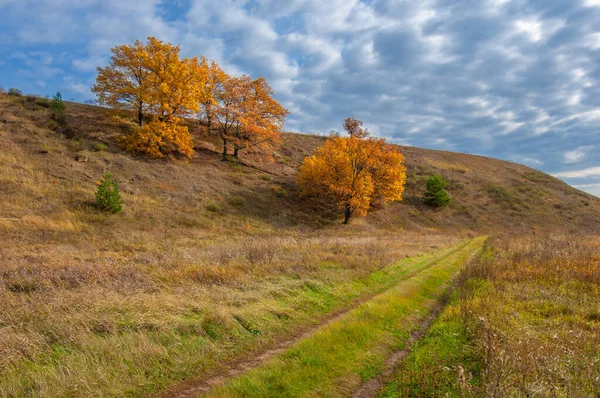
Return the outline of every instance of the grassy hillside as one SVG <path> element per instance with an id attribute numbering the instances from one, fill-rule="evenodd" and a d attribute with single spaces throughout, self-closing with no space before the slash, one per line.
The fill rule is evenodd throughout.
<path id="1" fill-rule="evenodd" d="M 340 220 L 340 211 L 320 203 L 298 199 L 294 187 L 295 174 L 302 160 L 324 141 L 324 137 L 285 133 L 274 163 L 262 162 L 251 154 L 242 158 L 244 166 L 220 161 L 220 145 L 218 137 L 208 135 L 200 125 L 189 123 L 198 151 L 189 163 L 179 160 L 152 160 L 123 153 L 113 139 L 133 128 L 133 119 L 107 109 L 72 103 L 67 104 L 68 125 L 55 131 L 49 130 L 49 112 L 36 98 L 1 96 L 0 100 L 0 150 L 3 156 L 0 165 L 6 180 L 3 198 L 3 218 L 7 228 L 25 216 L 45 218 L 37 222 L 72 223 L 71 228 L 94 229 L 84 213 L 75 218 L 71 213 L 85 212 L 93 197 L 95 183 L 106 169 L 114 172 L 126 194 L 125 226 L 113 220 L 120 227 L 137 230 L 147 228 L 203 230 L 252 228 L 267 229 L 330 226 Z M 487 230 L 509 227 L 543 230 L 568 227 L 574 230 L 586 230 L 600 227 L 600 200 L 575 189 L 552 177 L 522 165 L 478 156 L 408 147 L 401 147 L 408 170 L 404 201 L 375 212 L 365 219 L 355 222 L 354 229 L 378 229 L 382 228 L 424 230 L 438 229 Z M 449 181 L 448 189 L 453 199 L 451 207 L 437 212 L 420 203 L 426 178 L 437 171 Z M 43 205 L 34 197 L 44 196 Z M 32 178 L 22 179 L 25 174 Z"/>
<path id="2" fill-rule="evenodd" d="M 113 139 L 133 128 L 133 118 L 103 108 L 67 103 L 67 126 L 52 124 L 47 102 L 36 97 L 0 95 L 0 303 L 0 396 L 85 396 L 149 396 L 183 380 L 219 371 L 224 363 L 258 351 L 309 326 L 363 298 L 389 288 L 397 271 L 427 252 L 437 252 L 459 244 L 465 237 L 502 230 L 521 231 L 563 229 L 584 233 L 600 227 L 600 201 L 549 176 L 520 165 L 469 155 L 402 147 L 409 173 L 404 201 L 374 211 L 348 226 L 340 225 L 342 212 L 316 200 L 299 199 L 293 184 L 301 160 L 324 141 L 324 137 L 285 133 L 274 163 L 264 163 L 251 153 L 242 156 L 243 165 L 220 161 L 218 137 L 208 136 L 201 126 L 190 122 L 197 150 L 192 160 L 154 160 L 123 153 Z M 100 212 L 93 207 L 96 182 L 108 169 L 118 178 L 123 193 L 124 211 L 114 216 Z M 440 171 L 449 181 L 452 206 L 439 212 L 420 203 L 426 177 Z"/>

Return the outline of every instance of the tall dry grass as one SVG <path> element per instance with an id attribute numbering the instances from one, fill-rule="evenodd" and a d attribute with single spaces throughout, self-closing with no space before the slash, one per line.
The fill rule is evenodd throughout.
<path id="1" fill-rule="evenodd" d="M 519 238 L 496 238 L 491 243 L 493 250 L 468 266 L 462 276 L 464 283 L 461 292 L 460 310 L 462 318 L 472 336 L 478 354 L 483 364 L 479 394 L 497 397 L 521 396 L 538 397 L 595 397 L 600 391 L 600 243 L 599 238 L 564 236 L 530 236 Z"/>

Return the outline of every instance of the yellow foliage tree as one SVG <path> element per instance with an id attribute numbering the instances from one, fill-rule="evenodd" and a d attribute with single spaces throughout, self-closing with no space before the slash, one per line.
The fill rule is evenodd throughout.
<path id="1" fill-rule="evenodd" d="M 134 111 L 138 118 L 138 123 L 142 127 L 144 114 L 148 111 L 149 105 L 148 101 L 149 79 L 150 71 L 146 64 L 146 46 L 138 40 L 133 44 L 117 46 L 111 49 L 112 54 L 110 65 L 104 68 L 98 67 L 98 76 L 92 90 L 97 96 L 99 104 L 117 109 Z"/>
<path id="2" fill-rule="evenodd" d="M 217 97 L 218 103 L 215 114 L 219 125 L 219 134 L 223 142 L 223 157 L 227 158 L 229 144 L 234 148 L 233 156 L 237 159 L 240 151 L 251 148 L 269 156 L 275 147 L 279 144 L 281 133 L 288 111 L 273 98 L 274 92 L 263 77 L 253 80 L 245 75 L 241 77 L 229 78 L 223 82 L 223 89 Z"/>
<path id="3" fill-rule="evenodd" d="M 223 91 L 224 89 L 224 83 L 229 77 L 214 60 L 211 60 L 201 55 L 200 64 L 200 68 L 202 68 L 206 77 L 205 83 L 201 89 L 199 100 L 201 108 L 201 117 L 203 117 L 206 123 L 208 132 L 211 132 L 215 115 L 215 108 L 218 104 L 217 100 Z"/>
<path id="4" fill-rule="evenodd" d="M 129 137 L 123 140 L 126 148 L 155 157 L 163 157 L 170 152 L 177 152 L 189 157 L 193 154 L 192 140 L 187 127 L 180 125 L 181 119 L 198 111 L 200 107 L 199 99 L 204 100 L 204 87 L 208 77 L 206 69 L 202 67 L 197 58 L 179 59 L 180 47 L 166 43 L 149 36 L 146 43 L 137 42 L 132 46 L 118 46 L 112 49 L 113 57 L 109 66 L 105 68 L 98 68 L 99 73 L 93 90 L 98 95 L 99 101 L 103 104 L 122 109 L 133 109 L 138 111 L 140 128 Z M 153 114 L 151 124 L 142 127 L 143 113 Z"/>
<path id="5" fill-rule="evenodd" d="M 189 158 L 193 153 L 193 143 L 187 127 L 180 125 L 172 119 L 166 121 L 162 121 L 155 117 L 150 123 L 139 128 L 129 137 L 123 140 L 126 151 L 145 153 L 152 157 L 160 158 L 164 157 L 168 153 L 179 153 Z"/>
<path id="6" fill-rule="evenodd" d="M 350 137 L 343 137 L 335 136 L 330 138 L 311 156 L 305 159 L 296 180 L 302 189 L 302 194 L 326 195 L 333 198 L 338 206 L 344 209 L 344 224 L 348 223 L 352 215 L 362 216 L 366 214 L 371 205 L 377 202 L 384 204 L 392 200 L 397 201 L 402 200 L 406 176 L 406 169 L 403 163 L 403 156 L 399 151 L 398 147 L 387 144 L 384 139 L 376 139 L 370 136 L 368 130 L 362 128 L 362 122 L 349 117 L 343 124 Z"/>

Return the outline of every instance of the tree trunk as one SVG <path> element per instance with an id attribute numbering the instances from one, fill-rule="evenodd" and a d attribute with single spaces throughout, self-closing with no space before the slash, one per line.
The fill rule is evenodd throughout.
<path id="1" fill-rule="evenodd" d="M 352 214 L 352 210 L 350 205 L 346 205 L 344 211 L 344 215 L 345 219 L 344 220 L 344 224 L 348 224 Z"/>
<path id="2" fill-rule="evenodd" d="M 223 140 L 223 160 L 226 160 L 227 158 L 227 140 L 226 138 L 222 138 Z"/>
<path id="3" fill-rule="evenodd" d="M 143 122 L 143 103 L 141 102 L 139 103 L 138 114 L 138 122 L 140 127 L 142 126 Z"/>
<path id="4" fill-rule="evenodd" d="M 235 136 L 236 138 L 236 143 L 234 146 L 234 157 L 236 160 L 237 162 L 238 157 L 240 141 L 240 132 L 239 121 L 236 126 Z"/>

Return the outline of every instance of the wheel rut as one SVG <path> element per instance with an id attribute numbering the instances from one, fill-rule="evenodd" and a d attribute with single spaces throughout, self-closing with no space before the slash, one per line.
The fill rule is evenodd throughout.
<path id="1" fill-rule="evenodd" d="M 291 337 L 277 343 L 272 347 L 250 356 L 243 357 L 231 362 L 224 368 L 217 369 L 210 373 L 200 380 L 192 380 L 183 382 L 173 388 L 166 391 L 159 396 L 166 398 L 187 398 L 199 396 L 253 369 L 258 367 L 270 359 L 284 352 L 290 347 L 299 342 L 310 337 L 327 326 L 340 320 L 350 312 L 366 302 L 370 301 L 394 288 L 398 283 L 408 280 L 427 270 L 442 261 L 468 248 L 472 241 L 467 241 L 447 251 L 442 255 L 432 259 L 422 267 L 411 271 L 401 277 L 392 285 L 375 293 L 358 298 L 350 305 L 326 315 L 319 324 L 298 332 Z M 397 352 L 392 355 L 386 364 L 386 368 L 394 368 L 408 353 Z M 430 324 L 441 308 L 441 303 L 440 308 L 425 319 Z M 415 332 L 411 337 L 411 341 L 415 341 L 425 332 Z"/>

